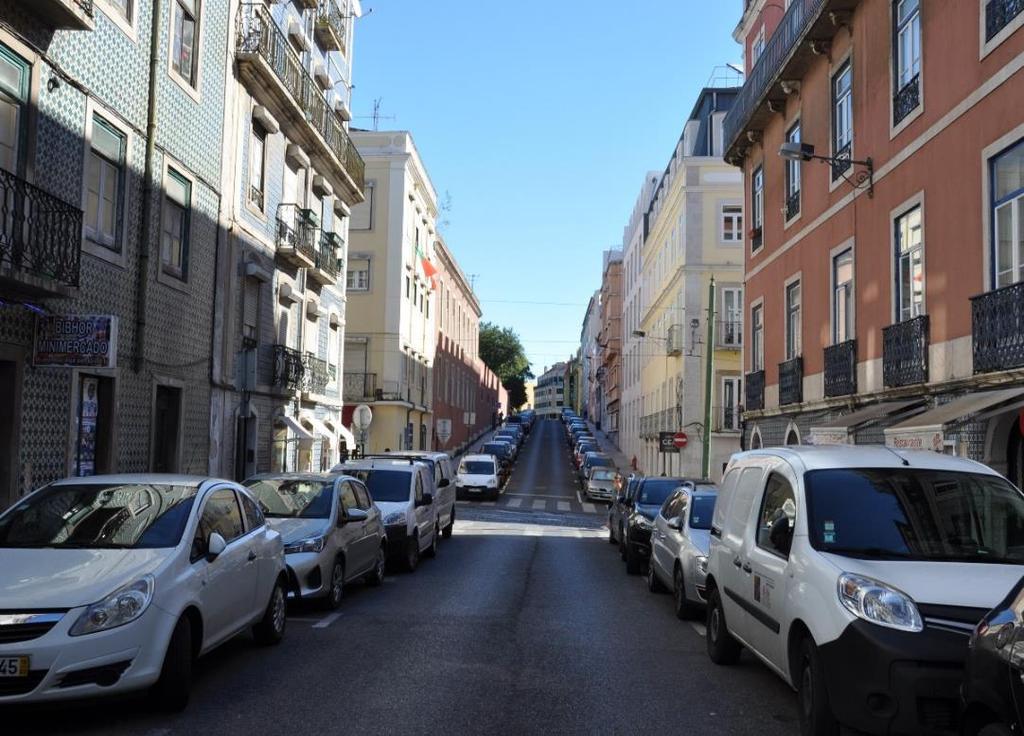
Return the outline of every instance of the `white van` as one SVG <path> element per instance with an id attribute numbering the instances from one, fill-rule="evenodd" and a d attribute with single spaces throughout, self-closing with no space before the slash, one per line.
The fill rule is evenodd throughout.
<path id="1" fill-rule="evenodd" d="M 737 454 L 726 469 L 713 517 L 707 579 L 707 651 L 717 664 L 734 664 L 744 646 L 798 691 L 800 727 L 803 736 L 838 735 L 839 724 L 865 733 L 958 733 L 959 690 L 970 635 L 987 611 L 1000 602 L 1021 578 L 1024 560 L 1024 495 L 997 473 L 979 463 L 929 452 L 897 452 L 880 446 L 777 447 Z"/>
<path id="2" fill-rule="evenodd" d="M 430 489 L 434 499 L 433 506 L 444 539 L 450 538 L 453 532 L 456 515 L 456 499 L 455 474 L 451 458 L 447 453 L 431 451 L 414 451 L 410 450 L 368 455 L 367 457 L 410 459 L 429 464 L 433 474 L 433 485 Z"/>

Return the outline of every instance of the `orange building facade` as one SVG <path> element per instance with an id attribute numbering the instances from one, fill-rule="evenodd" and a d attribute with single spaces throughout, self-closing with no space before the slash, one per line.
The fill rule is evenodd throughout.
<path id="1" fill-rule="evenodd" d="M 786 8 L 774 1 L 750 0 L 734 35 L 747 51 L 747 82 L 724 124 L 726 159 L 743 169 L 745 182 L 745 307 L 749 339 L 744 342 L 745 397 L 744 438 L 746 447 L 801 443 L 878 443 L 961 454 L 984 461 L 1022 483 L 1024 456 L 1024 216 L 1024 4 L 1014 0 L 790 0 Z"/>

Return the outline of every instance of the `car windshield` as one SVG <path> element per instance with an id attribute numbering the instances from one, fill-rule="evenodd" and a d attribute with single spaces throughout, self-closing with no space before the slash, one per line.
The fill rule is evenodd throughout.
<path id="1" fill-rule="evenodd" d="M 690 528 L 700 530 L 709 530 L 711 527 L 711 523 L 715 505 L 716 496 L 695 496 L 692 500 L 689 521 Z"/>
<path id="2" fill-rule="evenodd" d="M 599 466 L 604 467 L 613 467 L 614 465 L 613 461 L 610 457 L 592 456 L 592 455 L 585 458 L 585 463 L 587 467 L 595 467 Z"/>
<path id="3" fill-rule="evenodd" d="M 462 463 L 459 469 L 459 474 L 476 475 L 489 475 L 494 474 L 494 466 L 493 462 L 487 461 L 467 461 Z"/>
<path id="4" fill-rule="evenodd" d="M 667 478 L 647 478 L 641 484 L 637 500 L 637 504 L 650 505 L 662 505 L 667 497 L 682 484 L 682 480 Z"/>
<path id="5" fill-rule="evenodd" d="M 616 476 L 616 471 L 604 468 L 597 468 L 592 472 L 591 477 L 592 480 L 614 480 Z"/>
<path id="6" fill-rule="evenodd" d="M 129 484 L 94 484 L 51 484 L 25 498 L 0 517 L 0 548 L 168 548 L 178 546 L 198 490 L 197 485 Z"/>
<path id="7" fill-rule="evenodd" d="M 259 504 L 265 516 L 272 518 L 329 518 L 332 506 L 333 481 L 298 479 L 253 479 L 246 482 L 246 486 Z"/>
<path id="8" fill-rule="evenodd" d="M 345 473 L 364 482 L 374 502 L 408 502 L 411 496 L 410 473 L 398 470 L 372 469 L 352 469 L 346 468 Z"/>
<path id="9" fill-rule="evenodd" d="M 488 443 L 483 446 L 483 452 L 502 456 L 507 452 L 508 445 L 501 443 Z"/>
<path id="10" fill-rule="evenodd" d="M 907 468 L 865 469 L 813 470 L 805 474 L 810 542 L 815 549 L 853 557 L 974 562 L 1002 562 L 1018 564 L 1024 561 L 1024 495 L 1002 478 L 993 475 Z"/>

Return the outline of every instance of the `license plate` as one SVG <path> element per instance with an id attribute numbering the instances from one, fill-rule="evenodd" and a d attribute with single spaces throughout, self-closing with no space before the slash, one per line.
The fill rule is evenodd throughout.
<path id="1" fill-rule="evenodd" d="M 0 678 L 7 677 L 26 677 L 29 673 L 29 656 L 0 656 Z"/>

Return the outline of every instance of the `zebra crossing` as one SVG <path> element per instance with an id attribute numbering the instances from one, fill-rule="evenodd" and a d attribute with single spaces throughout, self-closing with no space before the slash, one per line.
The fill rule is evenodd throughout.
<path id="1" fill-rule="evenodd" d="M 603 515 L 607 513 L 607 506 L 564 496 L 543 496 L 531 494 L 521 494 L 505 492 L 498 501 L 477 501 L 472 499 L 460 501 L 458 505 L 467 507 L 500 508 L 527 512 L 564 513 Z"/>

